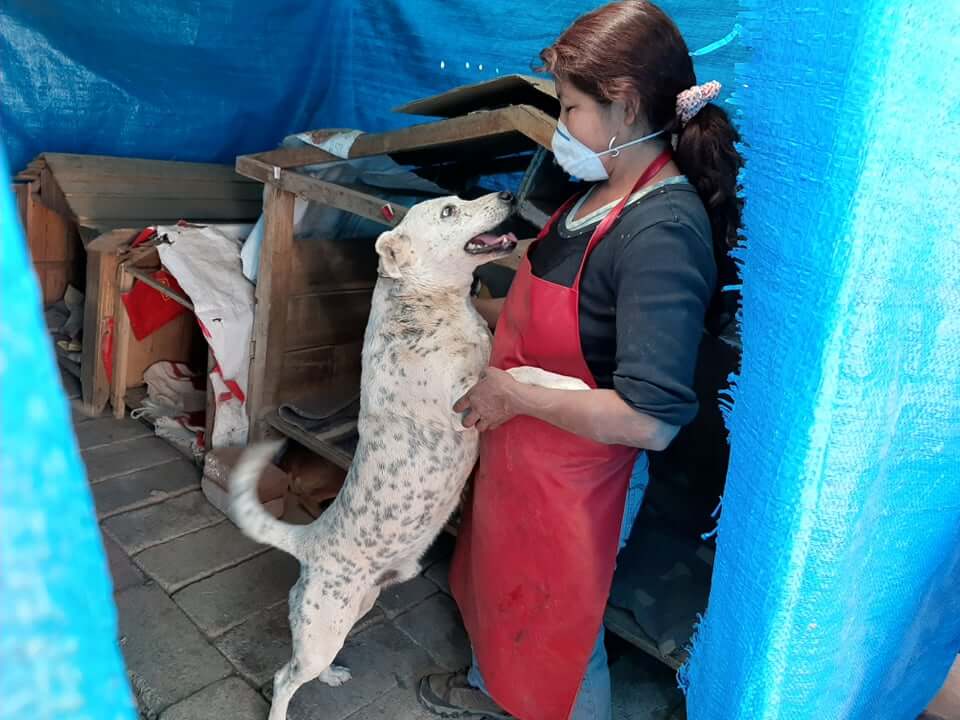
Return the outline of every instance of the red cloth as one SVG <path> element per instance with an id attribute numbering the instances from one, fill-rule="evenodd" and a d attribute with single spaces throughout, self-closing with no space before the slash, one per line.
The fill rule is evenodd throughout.
<path id="1" fill-rule="evenodd" d="M 142 282 L 136 282 L 131 290 L 121 295 L 135 338 L 141 341 L 177 317 L 187 312 L 185 307 L 156 289 Z M 180 293 L 185 294 L 173 276 L 162 268 L 151 275 L 154 280 Z"/>

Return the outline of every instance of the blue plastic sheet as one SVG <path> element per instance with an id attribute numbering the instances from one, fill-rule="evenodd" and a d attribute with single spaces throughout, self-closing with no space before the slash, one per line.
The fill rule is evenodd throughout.
<path id="1" fill-rule="evenodd" d="M 457 86 L 515 72 L 530 73 L 539 54 L 574 18 L 595 4 L 566 0 L 527 6 L 504 0 L 479 4 L 465 0 L 331 0 L 323 2 L 232 0 L 160 0 L 148 3 L 120 0 L 114 2 L 6 0 L 0 6 L 0 131 L 16 170 L 41 151 L 75 152 L 183 160 L 233 162 L 235 155 L 272 148 L 288 133 L 317 128 L 342 127 L 376 131 L 423 120 L 390 112 L 396 105 Z M 694 50 L 725 36 L 734 25 L 735 1 L 670 0 L 662 6 L 673 14 Z M 696 60 L 700 79 L 732 83 L 736 44 Z"/>
<path id="2" fill-rule="evenodd" d="M 857 3 L 745 1 L 741 21 L 754 54 L 737 70 L 739 120 L 745 139 L 746 247 L 743 255 L 742 367 L 729 420 L 731 460 L 719 531 L 712 595 L 687 671 L 689 715 L 693 720 L 913 720 L 936 691 L 960 647 L 960 244 L 960 144 L 960 84 L 960 4 L 869 0 Z"/>
<path id="3" fill-rule="evenodd" d="M 62 390 L 51 343 L 41 315 L 41 297 L 8 187 L 0 187 L 0 699 L 0 720 L 131 720 L 136 716 L 117 642 L 116 612 L 104 552 L 85 473 L 72 431 L 69 408 Z M 0 177 L 7 177 L 6 157 L 0 146 Z"/>

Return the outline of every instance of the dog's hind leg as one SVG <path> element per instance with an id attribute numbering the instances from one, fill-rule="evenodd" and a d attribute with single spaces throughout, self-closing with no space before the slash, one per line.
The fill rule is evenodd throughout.
<path id="1" fill-rule="evenodd" d="M 316 673 L 304 668 L 295 656 L 274 675 L 273 697 L 268 720 L 286 720 L 288 706 L 294 694 L 302 685 L 315 677 Z"/>
<path id="2" fill-rule="evenodd" d="M 316 678 L 328 685 L 336 687 L 351 679 L 351 673 L 347 668 L 331 664 L 319 668 L 308 659 L 304 663 L 295 655 L 286 665 L 277 672 L 274 679 L 273 694 L 273 699 L 268 720 L 286 720 L 288 706 L 296 691 L 304 684 Z"/>
<path id="3" fill-rule="evenodd" d="M 368 614 L 372 609 L 380 593 L 380 586 L 373 586 L 364 596 L 361 602 L 357 616 L 357 621 L 358 621 Z"/>

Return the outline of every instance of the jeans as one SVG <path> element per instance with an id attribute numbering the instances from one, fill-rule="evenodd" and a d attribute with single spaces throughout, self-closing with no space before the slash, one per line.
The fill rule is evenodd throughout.
<path id="1" fill-rule="evenodd" d="M 610 678 L 604 641 L 604 627 L 601 623 L 596 643 L 589 659 L 577 698 L 569 720 L 612 720 L 612 702 Z M 631 475 L 620 534 L 619 549 L 623 548 L 628 540 L 641 506 L 649 480 L 649 469 L 647 454 L 640 451 Z M 468 682 L 488 695 L 475 655 L 473 655 L 471 667 L 468 674 Z"/>

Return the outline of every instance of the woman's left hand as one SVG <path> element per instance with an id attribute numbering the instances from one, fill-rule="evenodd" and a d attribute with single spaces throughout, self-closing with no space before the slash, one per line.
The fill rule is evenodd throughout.
<path id="1" fill-rule="evenodd" d="M 460 413 L 467 412 L 462 424 L 466 427 L 475 427 L 481 431 L 496 428 L 517 415 L 516 404 L 516 395 L 519 384 L 508 372 L 489 366 L 481 375 L 480 381 L 455 404 L 453 410 Z"/>

